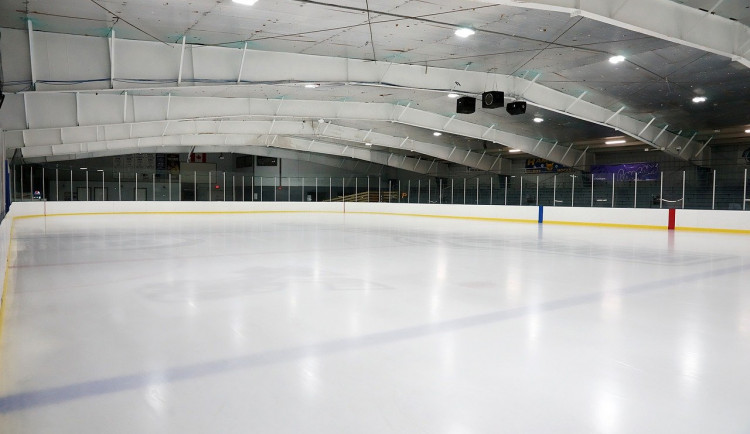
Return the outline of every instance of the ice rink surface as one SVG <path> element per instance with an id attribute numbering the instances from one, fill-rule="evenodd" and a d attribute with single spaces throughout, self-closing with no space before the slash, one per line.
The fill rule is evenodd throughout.
<path id="1" fill-rule="evenodd" d="M 0 433 L 13 433 L 731 433 L 750 433 L 750 236 L 451 220 L 408 217 L 326 214 L 253 214 L 245 215 L 132 215 L 51 217 L 15 221 L 14 256 L 0 354 Z"/>

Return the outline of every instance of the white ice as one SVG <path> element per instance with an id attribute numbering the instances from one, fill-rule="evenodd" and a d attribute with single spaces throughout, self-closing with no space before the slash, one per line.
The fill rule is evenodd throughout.
<path id="1" fill-rule="evenodd" d="M 249 215 L 145 215 L 52 217 L 16 221 L 12 273 L 0 352 L 0 433 L 750 433 L 750 236 L 574 227 L 388 216 L 299 214 L 253 214 Z"/>

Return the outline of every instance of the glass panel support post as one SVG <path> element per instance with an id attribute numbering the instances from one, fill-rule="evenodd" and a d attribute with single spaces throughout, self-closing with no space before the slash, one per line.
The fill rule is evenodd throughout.
<path id="1" fill-rule="evenodd" d="M 685 202 L 686 182 L 686 171 L 683 171 L 682 174 L 682 204 L 681 208 L 684 209 L 685 207 Z"/>

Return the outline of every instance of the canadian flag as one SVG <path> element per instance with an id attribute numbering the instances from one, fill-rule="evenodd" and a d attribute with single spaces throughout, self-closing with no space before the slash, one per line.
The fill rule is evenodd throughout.
<path id="1" fill-rule="evenodd" d="M 192 153 L 191 156 L 190 161 L 196 163 L 203 163 L 207 162 L 206 153 Z"/>

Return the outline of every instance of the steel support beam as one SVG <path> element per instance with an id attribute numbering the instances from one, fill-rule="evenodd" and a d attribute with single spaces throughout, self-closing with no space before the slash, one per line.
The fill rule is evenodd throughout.
<path id="1" fill-rule="evenodd" d="M 525 1 L 510 0 L 478 0 L 482 2 L 549 11 L 561 12 L 584 17 L 632 31 L 728 57 L 750 68 L 750 59 L 747 52 L 742 52 L 742 44 L 750 38 L 750 28 L 740 22 L 684 5 L 679 2 L 670 0 L 532 0 Z"/>

